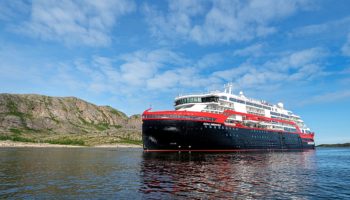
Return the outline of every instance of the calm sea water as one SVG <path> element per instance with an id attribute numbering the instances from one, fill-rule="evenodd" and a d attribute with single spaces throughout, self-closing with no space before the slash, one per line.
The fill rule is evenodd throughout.
<path id="1" fill-rule="evenodd" d="M 320 148 L 315 151 L 297 152 L 243 153 L 162 153 L 143 153 L 141 149 L 128 149 L 60 148 L 0 148 L 0 199 L 141 199 L 218 199 L 222 198 L 243 199 L 350 199 L 350 149 L 344 148 Z"/>

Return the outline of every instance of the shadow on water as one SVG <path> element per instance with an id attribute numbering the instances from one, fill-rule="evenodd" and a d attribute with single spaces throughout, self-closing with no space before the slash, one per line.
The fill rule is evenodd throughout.
<path id="1" fill-rule="evenodd" d="M 150 197 L 160 199 L 180 198 L 182 197 L 199 199 L 216 198 L 275 198 L 277 194 L 280 198 L 290 198 L 290 195 L 303 197 L 303 191 L 307 191 L 312 186 L 314 181 L 313 176 L 309 176 L 315 171 L 315 151 L 304 151 L 300 152 L 272 152 L 214 153 L 143 153 L 143 161 L 141 165 L 141 175 L 142 186 L 140 190 L 146 198 Z"/>

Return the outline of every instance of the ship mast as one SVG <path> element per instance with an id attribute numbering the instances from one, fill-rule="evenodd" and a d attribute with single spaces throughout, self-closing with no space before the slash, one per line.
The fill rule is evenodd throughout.
<path id="1" fill-rule="evenodd" d="M 233 90 L 233 83 L 231 82 L 229 83 L 228 83 L 224 85 L 225 93 L 232 94 Z"/>

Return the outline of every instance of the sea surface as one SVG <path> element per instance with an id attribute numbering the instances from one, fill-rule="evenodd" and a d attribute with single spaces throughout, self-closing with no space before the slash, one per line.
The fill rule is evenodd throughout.
<path id="1" fill-rule="evenodd" d="M 315 150 L 299 152 L 202 153 L 143 153 L 141 149 L 61 148 L 0 148 L 0 199 L 160 199 L 350 199 L 350 148 L 319 148 Z"/>

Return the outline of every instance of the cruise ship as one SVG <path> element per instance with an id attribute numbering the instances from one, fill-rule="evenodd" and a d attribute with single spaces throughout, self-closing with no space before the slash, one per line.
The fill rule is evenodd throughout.
<path id="1" fill-rule="evenodd" d="M 205 151 L 209 152 L 220 151 L 255 151 L 278 150 L 296 150 L 315 149 L 314 135 L 299 116 L 289 110 L 285 109 L 283 103 L 271 104 L 265 101 L 248 98 L 241 92 L 237 95 L 232 93 L 233 84 L 230 83 L 224 86 L 224 91 L 214 91 L 200 94 L 180 95 L 176 97 L 174 102 L 175 110 L 169 111 L 152 111 L 149 109 L 143 112 L 142 117 L 143 122 L 142 127 L 143 147 L 145 152 L 170 151 Z"/>

